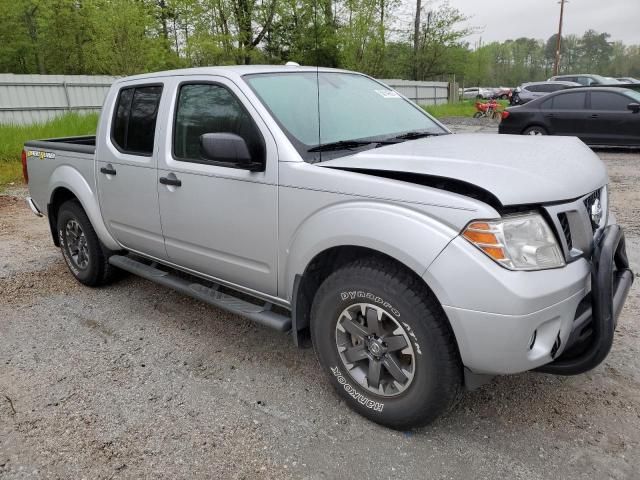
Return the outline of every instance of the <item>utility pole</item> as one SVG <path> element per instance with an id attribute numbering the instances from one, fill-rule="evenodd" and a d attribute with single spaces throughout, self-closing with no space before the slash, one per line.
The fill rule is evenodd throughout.
<path id="1" fill-rule="evenodd" d="M 554 69 L 554 76 L 559 75 L 560 60 L 561 56 L 562 36 L 563 25 L 564 9 L 565 3 L 569 0 L 560 0 L 561 9 L 560 10 L 560 17 L 558 33 L 557 40 L 556 53 Z"/>
<path id="2" fill-rule="evenodd" d="M 413 63 L 414 61 L 413 70 L 413 80 L 418 80 L 418 55 L 419 47 L 420 27 L 420 23 L 422 4 L 421 0 L 416 0 L 416 12 L 414 24 L 414 34 Z"/>

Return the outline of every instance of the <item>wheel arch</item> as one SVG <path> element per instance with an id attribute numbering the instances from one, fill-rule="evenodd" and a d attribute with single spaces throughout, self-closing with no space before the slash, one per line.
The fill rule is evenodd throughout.
<path id="1" fill-rule="evenodd" d="M 312 299 L 309 292 L 313 293 L 321 280 L 341 266 L 363 256 L 376 256 L 399 263 L 418 277 L 422 277 L 427 268 L 458 233 L 452 227 L 422 211 L 388 202 L 365 200 L 357 200 L 332 205 L 315 213 L 299 224 L 282 252 L 283 262 L 279 279 L 279 294 L 291 302 L 294 328 L 294 341 L 300 345 L 303 339 L 298 337 L 298 331 L 304 331 L 308 326 L 310 304 Z"/>
<path id="2" fill-rule="evenodd" d="M 302 348 L 310 346 L 310 316 L 315 293 L 324 280 L 335 271 L 348 264 L 364 258 L 375 258 L 383 262 L 397 264 L 408 273 L 416 278 L 441 307 L 441 303 L 432 289 L 418 272 L 396 258 L 380 251 L 366 247 L 354 245 L 343 245 L 332 247 L 320 252 L 311 260 L 302 274 L 297 274 L 294 280 L 292 302 L 291 301 L 292 334 L 295 345 Z M 454 331 L 443 308 L 443 318 L 447 319 L 447 326 L 456 342 L 456 349 L 458 346 Z"/>
<path id="3" fill-rule="evenodd" d="M 57 238 L 57 215 L 60 207 L 66 200 L 77 200 L 87 215 L 98 237 L 107 248 L 114 250 L 120 250 L 120 246 L 108 231 L 101 215 L 97 194 L 78 170 L 67 165 L 63 165 L 55 170 L 50 178 L 49 186 L 51 193 L 47 207 L 49 222 L 56 247 L 59 243 Z"/>

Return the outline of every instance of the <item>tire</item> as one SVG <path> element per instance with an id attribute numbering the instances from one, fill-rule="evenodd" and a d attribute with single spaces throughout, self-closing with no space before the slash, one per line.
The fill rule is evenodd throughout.
<path id="1" fill-rule="evenodd" d="M 420 279 L 400 265 L 385 260 L 372 258 L 357 261 L 341 268 L 330 275 L 319 288 L 313 302 L 311 312 L 311 336 L 318 360 L 337 392 L 352 409 L 374 422 L 395 429 L 408 429 L 426 425 L 451 408 L 461 394 L 463 373 L 455 340 L 442 308 Z M 349 334 L 350 331 L 376 333 L 368 337 Z M 402 366 L 400 373 L 394 366 Z"/>
<path id="2" fill-rule="evenodd" d="M 506 100 L 510 97 L 506 94 L 504 94 L 499 97 L 499 98 L 503 100 Z"/>
<path id="3" fill-rule="evenodd" d="M 483 112 L 475 112 L 473 116 L 473 118 L 482 118 L 483 116 Z"/>
<path id="4" fill-rule="evenodd" d="M 524 130 L 522 134 L 525 135 L 537 136 L 548 135 L 548 134 L 547 130 L 543 127 L 539 126 L 531 126 Z"/>
<path id="5" fill-rule="evenodd" d="M 73 199 L 62 204 L 58 211 L 57 222 L 57 229 L 59 242 L 63 257 L 70 271 L 79 282 L 88 286 L 99 286 L 109 283 L 115 279 L 119 271 L 107 262 L 111 252 L 102 245 L 81 205 Z"/>

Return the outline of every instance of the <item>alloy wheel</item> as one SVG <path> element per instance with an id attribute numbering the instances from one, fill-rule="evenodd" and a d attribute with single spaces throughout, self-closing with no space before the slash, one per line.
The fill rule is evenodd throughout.
<path id="1" fill-rule="evenodd" d="M 89 253 L 86 236 L 79 223 L 74 218 L 67 221 L 65 228 L 65 238 L 69 256 L 73 264 L 78 268 L 82 270 L 86 269 L 89 263 Z"/>
<path id="2" fill-rule="evenodd" d="M 411 385 L 415 372 L 415 352 L 406 329 L 391 315 L 377 305 L 365 303 L 358 303 L 350 306 L 343 310 L 337 321 L 335 335 L 337 350 L 346 370 L 353 379 L 368 391 L 377 395 L 388 397 L 399 395 Z"/>

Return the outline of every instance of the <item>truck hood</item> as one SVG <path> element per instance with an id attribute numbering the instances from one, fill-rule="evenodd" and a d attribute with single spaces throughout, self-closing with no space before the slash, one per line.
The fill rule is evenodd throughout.
<path id="1" fill-rule="evenodd" d="M 323 162 L 319 166 L 341 169 L 367 174 L 393 177 L 394 173 L 402 174 L 402 181 L 415 175 L 416 183 L 425 178 L 453 180 L 465 184 L 470 184 L 491 194 L 504 206 L 545 203 L 574 199 L 601 188 L 609 181 L 604 165 L 597 155 L 576 137 L 521 136 L 482 134 L 456 134 L 431 137 L 390 145 Z"/>

